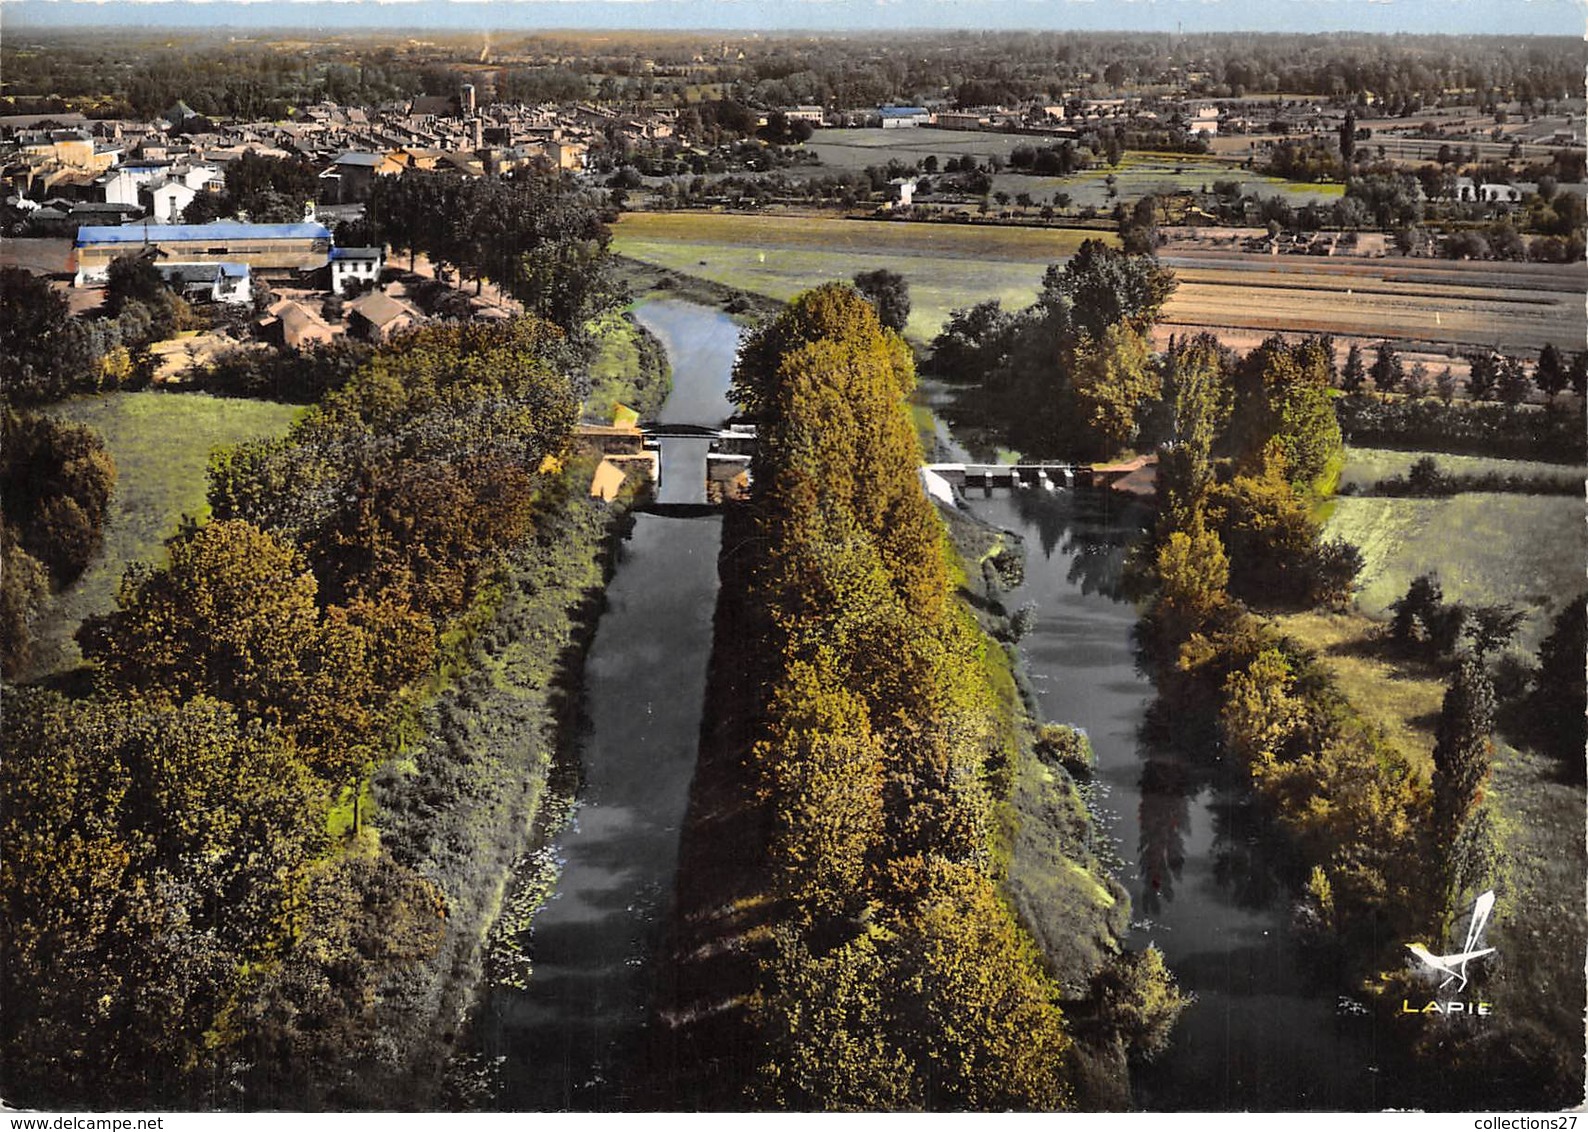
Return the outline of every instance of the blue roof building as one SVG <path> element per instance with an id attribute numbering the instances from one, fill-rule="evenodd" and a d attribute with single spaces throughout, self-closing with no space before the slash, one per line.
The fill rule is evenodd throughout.
<path id="1" fill-rule="evenodd" d="M 84 226 L 79 228 L 74 249 L 77 286 L 106 280 L 110 263 L 119 256 L 149 252 L 159 261 L 178 263 L 243 263 L 254 271 L 309 272 L 326 266 L 333 245 L 330 231 L 320 223 L 252 224 L 221 220 L 210 224 L 188 225 L 132 224 L 117 226 Z"/>

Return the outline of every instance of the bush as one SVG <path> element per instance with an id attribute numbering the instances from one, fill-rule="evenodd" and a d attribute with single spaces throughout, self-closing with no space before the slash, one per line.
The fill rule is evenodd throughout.
<path id="1" fill-rule="evenodd" d="M 1074 777 L 1089 777 L 1095 768 L 1095 755 L 1088 736 L 1084 730 L 1065 725 L 1048 724 L 1040 727 L 1035 745 L 1035 753 L 1046 763 L 1061 767 Z"/>

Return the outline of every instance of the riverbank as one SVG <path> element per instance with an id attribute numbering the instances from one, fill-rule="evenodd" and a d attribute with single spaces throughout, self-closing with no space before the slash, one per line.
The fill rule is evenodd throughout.
<path id="1" fill-rule="evenodd" d="M 371 789 L 376 809 L 370 823 L 393 858 L 436 883 L 447 899 L 446 931 L 435 955 L 383 986 L 380 1025 L 393 1059 L 356 1086 L 371 1107 L 419 1110 L 489 1104 L 489 1087 L 468 1056 L 468 1017 L 486 974 L 486 940 L 515 879 L 514 870 L 546 796 L 548 779 L 577 736 L 582 668 L 611 574 L 616 546 L 632 522 L 628 498 L 607 506 L 584 497 L 591 461 L 575 461 L 552 484 L 536 533 L 513 553 L 494 584 L 495 613 L 466 646 L 458 672 L 422 715 L 423 738 L 376 776 Z"/>

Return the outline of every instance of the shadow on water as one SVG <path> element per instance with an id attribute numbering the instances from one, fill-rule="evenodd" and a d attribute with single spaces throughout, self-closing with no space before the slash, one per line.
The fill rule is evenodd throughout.
<path id="1" fill-rule="evenodd" d="M 642 1103 L 628 1077 L 643 1043 L 652 979 L 649 962 L 660 944 L 670 907 L 680 836 L 697 755 L 718 582 L 721 517 L 704 506 L 704 455 L 708 441 L 686 438 L 666 442 L 659 502 L 637 517 L 632 534 L 622 547 L 584 670 L 584 731 L 577 762 L 577 795 L 566 823 L 551 842 L 559 870 L 553 892 L 533 919 L 527 944 L 533 969 L 524 989 L 493 987 L 483 1003 L 481 1030 L 485 1056 L 500 1059 L 498 1105 L 509 1110 L 621 1110 Z M 663 419 L 717 428 L 732 410 L 725 396 L 740 329 L 718 311 L 667 300 L 638 306 L 635 317 L 665 343 L 674 372 L 674 388 L 662 410 Z"/>

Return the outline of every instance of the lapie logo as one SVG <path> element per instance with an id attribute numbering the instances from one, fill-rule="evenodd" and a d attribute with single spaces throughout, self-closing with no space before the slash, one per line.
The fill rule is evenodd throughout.
<path id="1" fill-rule="evenodd" d="M 1472 961 L 1493 954 L 1496 948 L 1481 946 L 1483 933 L 1493 909 L 1495 894 L 1491 889 L 1475 899 L 1462 951 L 1436 956 L 1420 943 L 1408 944 L 1408 949 L 1430 972 L 1445 976 L 1437 988 L 1441 991 L 1455 983 L 1454 995 L 1459 995 L 1469 983 L 1468 966 Z M 1488 1015 L 1492 1008 L 1488 1002 L 1468 1003 L 1456 998 L 1448 1000 L 1431 1000 L 1420 1009 L 1411 1007 L 1408 1000 L 1403 1000 L 1402 1013 Z"/>

